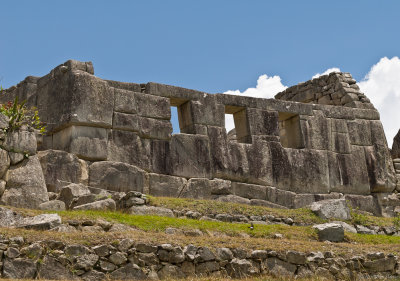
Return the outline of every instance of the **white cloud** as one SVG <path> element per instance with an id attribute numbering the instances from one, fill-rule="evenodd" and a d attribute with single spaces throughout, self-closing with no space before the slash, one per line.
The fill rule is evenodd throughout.
<path id="1" fill-rule="evenodd" d="M 335 67 L 331 68 L 330 68 L 326 70 L 326 71 L 322 73 L 318 73 L 313 76 L 312 79 L 317 78 L 321 76 L 326 75 L 332 72 L 340 72 L 340 69 Z"/>
<path id="2" fill-rule="evenodd" d="M 362 81 L 358 83 L 362 92 L 364 92 L 379 111 L 389 146 L 391 148 L 393 139 L 400 127 L 400 61 L 399 57 L 394 57 L 391 59 L 385 57 L 380 59 L 380 61 L 372 67 L 368 73 Z"/>
<path id="3" fill-rule="evenodd" d="M 265 74 L 258 77 L 256 88 L 249 88 L 242 92 L 238 90 L 230 90 L 223 93 L 225 94 L 240 95 L 244 96 L 248 96 L 258 98 L 273 98 L 275 94 L 282 91 L 288 88 L 282 84 L 280 76 L 274 76 L 270 77 Z M 232 115 L 226 115 L 225 122 L 225 126 L 228 131 L 234 128 L 234 123 Z"/>

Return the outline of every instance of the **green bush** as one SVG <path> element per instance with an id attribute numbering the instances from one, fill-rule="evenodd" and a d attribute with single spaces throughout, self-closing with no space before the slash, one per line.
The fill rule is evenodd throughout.
<path id="1" fill-rule="evenodd" d="M 9 126 L 5 131 L 12 131 L 20 128 L 21 126 L 26 125 L 34 128 L 40 131 L 40 133 L 45 133 L 46 129 L 44 125 L 40 120 L 37 109 L 33 107 L 34 108 L 29 108 L 25 105 L 26 101 L 19 102 L 18 97 L 16 97 L 12 103 L 11 101 L 6 104 L 3 104 L 0 108 L 0 112 L 9 118 Z M 0 86 L 0 92 L 4 91 Z"/>

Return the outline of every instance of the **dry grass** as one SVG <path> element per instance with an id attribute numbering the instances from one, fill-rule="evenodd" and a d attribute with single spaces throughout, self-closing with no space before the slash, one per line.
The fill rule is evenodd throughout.
<path id="1" fill-rule="evenodd" d="M 314 231 L 310 226 L 264 225 L 255 225 L 255 230 L 250 230 L 247 224 L 203 221 L 189 219 L 133 215 L 117 212 L 85 211 L 64 211 L 57 213 L 61 216 L 63 221 L 70 220 L 94 220 L 101 219 L 116 223 L 120 223 L 134 227 L 133 231 L 118 232 L 112 233 L 108 232 L 90 233 L 86 232 L 66 233 L 47 231 L 38 231 L 18 229 L 0 229 L 0 233 L 6 236 L 23 236 L 27 241 L 58 240 L 68 243 L 77 243 L 87 245 L 93 245 L 103 243 L 114 243 L 117 239 L 128 238 L 153 244 L 169 243 L 182 246 L 193 244 L 199 246 L 241 248 L 252 250 L 257 249 L 265 249 L 278 251 L 295 250 L 303 252 L 318 251 L 332 251 L 341 256 L 349 256 L 371 252 L 380 252 L 400 254 L 400 237 L 380 235 L 363 235 L 346 233 L 346 243 L 334 243 L 318 242 Z M 281 217 L 285 214 L 290 217 L 310 222 L 320 220 L 307 210 L 279 210 L 261 207 L 202 200 L 167 198 L 151 198 L 152 204 L 177 209 L 204 210 L 211 207 L 211 202 L 215 205 L 212 211 L 235 214 L 258 215 L 271 213 Z M 183 231 L 196 228 L 201 230 L 204 235 L 194 237 L 181 234 L 167 235 L 164 230 L 169 227 L 176 228 Z M 31 216 L 47 212 L 45 211 L 12 208 L 18 212 Z M 275 233 L 282 233 L 285 239 L 272 239 Z M 379 218 L 374 219 L 387 223 L 387 219 Z"/>

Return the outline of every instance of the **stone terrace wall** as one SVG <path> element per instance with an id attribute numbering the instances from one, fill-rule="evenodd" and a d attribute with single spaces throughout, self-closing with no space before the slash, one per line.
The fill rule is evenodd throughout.
<path id="1" fill-rule="evenodd" d="M 338 198 L 344 194 L 355 202 L 365 202 L 359 206 L 375 213 L 381 213 L 379 202 L 382 194 L 391 193 L 396 186 L 396 179 L 379 114 L 362 94 L 358 92 L 357 86 L 349 74 L 334 73 L 288 89 L 277 97 L 288 99 L 290 93 L 298 93 L 289 99 L 310 102 L 309 104 L 275 99 L 262 99 L 220 94 L 212 94 L 156 83 L 138 84 L 103 80 L 93 75 L 92 63 L 69 61 L 52 70 L 48 75 L 40 78 L 29 77 L 15 87 L 8 89 L 1 101 L 5 102 L 17 95 L 38 107 L 42 120 L 48 124 L 48 135 L 43 138 L 39 150 L 61 150 L 74 154 L 85 161 L 89 167 L 89 186 L 116 191 L 127 191 L 134 190 L 158 196 L 209 198 L 255 204 L 281 206 L 292 208 L 300 207 L 321 199 Z M 237 141 L 228 138 L 224 122 L 225 114 L 234 114 Z M 172 135 L 171 106 L 177 106 L 181 133 Z M 340 96 L 340 106 L 325 105 L 322 103 L 337 103 Z M 331 102 L 324 102 L 329 95 Z"/>
<path id="2" fill-rule="evenodd" d="M 289 278 L 311 278 L 317 276 L 331 280 L 365 280 L 374 279 L 385 280 L 396 278 L 399 274 L 400 259 L 392 254 L 372 253 L 350 257 L 340 257 L 329 251 L 304 253 L 294 251 L 278 252 L 271 250 L 251 250 L 236 248 L 221 248 L 213 249 L 191 245 L 183 247 L 167 244 L 156 245 L 148 243 L 139 243 L 129 239 L 119 239 L 110 244 L 89 245 L 67 244 L 60 241 L 51 240 L 36 242 L 29 242 L 20 237 L 12 237 L 8 238 L 0 236 L 0 277 L 14 279 L 79 280 L 141 280 L 178 279 L 199 276 L 211 276 L 231 278 L 242 278 L 267 274 L 280 277 L 285 276 Z"/>
<path id="3" fill-rule="evenodd" d="M 286 90 L 279 93 L 275 96 L 276 99 L 300 102 L 305 103 L 312 103 L 317 104 L 342 106 L 355 108 L 374 109 L 374 107 L 370 102 L 370 101 L 360 90 L 355 79 L 353 79 L 350 73 L 333 72 L 328 75 L 324 75 L 312 80 L 298 84 L 298 85 L 287 88 Z"/>

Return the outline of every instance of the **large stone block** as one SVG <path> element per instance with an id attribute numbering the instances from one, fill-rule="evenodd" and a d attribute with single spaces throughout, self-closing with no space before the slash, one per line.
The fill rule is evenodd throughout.
<path id="1" fill-rule="evenodd" d="M 109 131 L 109 136 L 107 152 L 107 160 L 111 161 L 128 163 L 139 167 L 145 170 L 150 170 L 150 151 L 151 147 L 150 145 L 151 141 L 148 139 L 141 139 L 137 133 L 133 132 L 116 130 Z"/>
<path id="2" fill-rule="evenodd" d="M 312 149 L 327 150 L 329 148 L 329 144 L 331 135 L 331 128 L 330 119 L 324 118 L 323 112 L 315 109 L 313 117 L 308 117 L 306 123 L 301 123 L 303 124 L 302 129 L 302 134 L 305 141 L 305 147 Z"/>
<path id="3" fill-rule="evenodd" d="M 145 117 L 160 119 L 170 120 L 171 117 L 170 100 L 167 98 L 151 95 L 143 93 L 135 93 L 135 96 L 137 104 L 137 110 L 139 115 Z"/>
<path id="4" fill-rule="evenodd" d="M 211 199 L 211 181 L 207 179 L 201 178 L 193 178 L 191 179 L 190 179 L 185 187 L 182 191 L 179 197 L 186 198 L 207 199 Z"/>
<path id="5" fill-rule="evenodd" d="M 267 196 L 267 187 L 265 186 L 250 184 L 240 183 L 236 182 L 232 182 L 232 188 L 233 194 L 242 197 L 250 199 L 258 199 L 265 200 Z"/>
<path id="6" fill-rule="evenodd" d="M 211 178 L 210 150 L 208 138 L 206 136 L 181 134 L 172 135 L 170 148 L 171 162 L 171 171 L 172 175 L 190 178 L 196 177 L 199 178 Z"/>
<path id="7" fill-rule="evenodd" d="M 304 150 L 292 149 L 285 149 L 288 153 L 292 174 L 291 191 L 299 193 L 329 193 L 328 160 L 327 153 L 323 151 L 303 149 Z"/>
<path id="8" fill-rule="evenodd" d="M 202 98 L 205 93 L 199 91 L 168 85 L 151 82 L 145 85 L 145 92 L 152 95 L 160 96 L 170 98 L 172 105 L 176 106 L 181 104 L 189 100 L 198 100 L 202 99 Z"/>
<path id="9" fill-rule="evenodd" d="M 247 181 L 249 174 L 249 164 L 248 155 L 246 152 L 248 146 L 251 146 L 248 144 L 233 142 L 228 142 L 229 160 L 229 169 L 227 177 L 221 175 L 221 178 L 225 178 L 238 181 Z"/>
<path id="10" fill-rule="evenodd" d="M 329 166 L 329 190 L 332 192 L 338 192 L 346 194 L 370 194 L 370 185 L 368 177 L 366 161 L 365 160 L 365 155 L 363 147 L 352 146 L 352 154 L 340 154 L 328 152 Z"/>
<path id="11" fill-rule="evenodd" d="M 59 150 L 63 150 L 76 155 L 82 159 L 94 161 L 99 160 L 107 160 L 107 129 L 103 128 L 82 126 L 70 126 L 58 132 L 53 135 L 53 149 Z"/>
<path id="12" fill-rule="evenodd" d="M 211 165 L 214 177 L 226 177 L 227 174 L 229 174 L 230 166 L 230 157 L 228 147 L 228 141 L 227 136 L 226 129 L 221 127 L 209 126 L 208 129 L 208 134 L 210 145 L 210 157 Z"/>
<path id="13" fill-rule="evenodd" d="M 147 185 L 145 172 L 137 167 L 127 164 L 118 162 L 106 161 L 96 162 L 89 166 L 89 185 L 93 187 L 114 191 L 120 192 L 124 192 L 135 191 L 143 192 L 144 187 Z"/>
<path id="14" fill-rule="evenodd" d="M 90 190 L 87 186 L 80 184 L 73 184 L 73 183 L 63 187 L 60 191 L 59 196 L 59 200 L 60 200 L 65 203 L 66 207 L 69 208 L 71 207 L 71 203 L 75 200 L 73 199 L 78 199 L 79 197 L 83 197 L 87 196 L 91 194 Z"/>
<path id="15" fill-rule="evenodd" d="M 275 187 L 267 187 L 266 192 L 266 200 L 279 205 L 289 208 L 293 208 L 295 205 L 296 193 L 289 191 L 279 189 Z"/>
<path id="16" fill-rule="evenodd" d="M 341 153 L 346 154 L 351 153 L 351 148 L 350 144 L 349 135 L 348 133 L 332 132 L 330 140 L 330 145 L 329 150 L 333 152 Z"/>
<path id="17" fill-rule="evenodd" d="M 170 143 L 169 141 L 159 140 L 151 140 L 150 145 L 151 172 L 152 171 L 161 174 L 170 174 L 171 169 L 170 162 Z"/>
<path id="18" fill-rule="evenodd" d="M 217 98 L 213 95 L 205 95 L 201 101 L 190 101 L 191 105 L 191 111 L 193 115 L 193 122 L 196 124 L 200 124 L 214 126 L 224 127 L 225 123 L 225 107 L 217 102 Z"/>
<path id="19" fill-rule="evenodd" d="M 345 199 L 351 207 L 355 210 L 359 210 L 368 212 L 373 214 L 377 216 L 381 216 L 380 207 L 378 201 L 378 200 L 371 195 L 367 195 L 367 196 L 360 195 L 346 194 L 344 197 Z"/>
<path id="20" fill-rule="evenodd" d="M 355 119 L 357 120 L 349 121 L 348 124 L 348 128 L 351 133 L 349 135 L 351 144 L 356 145 L 360 145 L 367 146 L 372 144 L 372 139 L 371 132 L 370 121 L 365 120 L 361 120 Z"/>
<path id="21" fill-rule="evenodd" d="M 86 125 L 90 124 L 110 128 L 112 124 L 112 120 L 114 100 L 114 92 L 113 88 L 109 86 L 107 82 L 88 73 L 80 70 L 74 70 L 56 75 L 52 72 L 46 79 L 48 81 L 38 82 L 45 78 L 43 77 L 38 81 L 37 98 L 39 113 L 43 122 L 48 123 L 48 131 L 51 132 L 58 128 L 67 126 L 73 124 L 81 124 Z"/>
<path id="22" fill-rule="evenodd" d="M 135 114 L 129 114 L 117 112 L 114 112 L 113 123 L 112 127 L 113 129 L 131 131 L 139 131 L 139 127 L 138 116 Z"/>
<path id="23" fill-rule="evenodd" d="M 272 173 L 273 185 L 280 189 L 286 190 L 290 189 L 292 176 L 292 170 L 287 150 L 283 148 L 281 144 L 277 142 L 270 142 L 269 144 L 271 157 Z"/>
<path id="24" fill-rule="evenodd" d="M 273 185 L 273 176 L 271 158 L 272 160 L 270 149 L 269 142 L 254 139 L 252 145 L 246 146 L 246 150 L 249 170 L 248 171 L 248 182 L 257 184 L 268 185 Z"/>
<path id="25" fill-rule="evenodd" d="M 82 167 L 83 163 L 73 154 L 68 153 L 64 151 L 54 150 L 48 150 L 44 151 L 41 151 L 37 154 L 40 162 L 48 191 L 53 192 L 59 192 L 62 186 L 68 185 L 70 183 L 84 183 L 87 178 L 85 175 L 85 167 Z"/>
<path id="26" fill-rule="evenodd" d="M 8 171 L 5 179 L 7 183 L 5 192 L 1 198 L 2 204 L 22 208 L 38 208 L 40 204 L 49 201 L 49 199 L 45 182 L 41 166 L 37 156 L 30 156 L 30 157 L 17 165 L 11 167 Z"/>
<path id="27" fill-rule="evenodd" d="M 137 83 L 123 82 L 111 80 L 105 80 L 110 86 L 115 88 L 115 90 L 125 90 L 131 92 L 141 92 L 141 85 Z"/>
<path id="28" fill-rule="evenodd" d="M 137 105 L 136 96 L 134 92 L 126 90 L 120 89 L 114 89 L 114 99 L 115 97 L 114 106 L 114 111 L 116 112 L 120 112 L 124 113 L 133 114 L 137 113 Z"/>
<path id="29" fill-rule="evenodd" d="M 251 108 L 252 109 L 248 108 L 247 113 L 248 121 L 250 133 L 252 135 L 266 135 L 279 136 L 278 113 L 279 112 L 273 111 L 269 111 Z"/>
<path id="30" fill-rule="evenodd" d="M 33 155 L 36 154 L 37 147 L 37 143 L 35 135 L 35 133 L 33 132 L 23 130 L 20 130 L 16 131 L 12 131 L 6 134 L 5 140 L 4 141 L 2 145 L 2 147 L 8 151 L 17 152 L 25 154 Z"/>
<path id="31" fill-rule="evenodd" d="M 148 118 L 144 118 L 140 117 L 139 120 L 139 133 L 141 137 L 146 138 L 165 140 L 166 140 L 170 139 L 172 131 L 172 125 L 170 121 L 155 119 Z"/>
<path id="32" fill-rule="evenodd" d="M 329 194 L 296 194 L 294 201 L 294 205 L 293 208 L 301 208 L 309 205 L 315 202 L 317 202 L 323 200 L 337 199 L 341 198 L 341 194 L 333 192 Z"/>
<path id="33" fill-rule="evenodd" d="M 9 153 L 5 150 L 0 148 L 0 178 L 4 178 L 3 177 L 7 171 L 10 166 L 10 160 Z"/>
<path id="34" fill-rule="evenodd" d="M 394 169 L 391 157 L 388 149 L 386 145 L 376 144 L 371 147 L 364 147 L 366 163 L 366 170 L 367 168 L 371 192 L 393 192 L 396 187 L 396 178 Z"/>
<path id="35" fill-rule="evenodd" d="M 179 197 L 180 193 L 185 187 L 188 181 L 184 178 L 158 174 L 150 173 L 149 176 L 149 194 L 154 196 L 173 197 Z"/>

